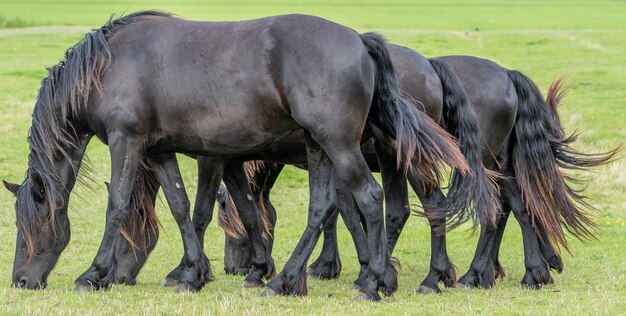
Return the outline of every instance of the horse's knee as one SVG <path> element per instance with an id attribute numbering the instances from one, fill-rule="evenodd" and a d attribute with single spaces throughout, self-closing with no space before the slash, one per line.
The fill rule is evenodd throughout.
<path id="1" fill-rule="evenodd" d="M 189 216 L 190 206 L 190 202 L 188 198 L 179 198 L 172 201 L 171 201 L 170 205 L 171 211 L 174 217 L 177 222 L 180 222 L 187 219 Z"/>

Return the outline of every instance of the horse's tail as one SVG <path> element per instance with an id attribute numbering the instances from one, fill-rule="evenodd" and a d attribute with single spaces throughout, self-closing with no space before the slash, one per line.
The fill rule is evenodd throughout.
<path id="1" fill-rule="evenodd" d="M 559 167 L 566 169 L 586 169 L 608 163 L 620 148 L 605 153 L 597 154 L 582 153 L 569 147 L 577 138 L 577 132 L 566 137 L 557 113 L 557 106 L 566 92 L 562 88 L 562 77 L 552 83 L 548 91 L 547 101 L 545 101 L 539 89 L 528 77 L 517 71 L 508 71 L 508 75 L 516 90 L 519 104 L 517 116 L 512 134 L 512 152 L 514 173 L 521 191 L 526 210 L 530 214 L 533 227 L 537 228 L 534 221 L 538 221 L 544 226 L 549 240 L 558 246 L 562 246 L 569 251 L 564 229 L 581 240 L 595 239 L 594 233 L 596 226 L 589 213 L 595 210 L 586 200 L 580 191 L 569 186 L 567 182 L 580 183 L 579 179 L 564 173 Z"/>
<path id="2" fill-rule="evenodd" d="M 396 161 L 398 168 L 402 167 L 407 172 L 413 172 L 419 175 L 425 187 L 438 186 L 442 178 L 439 168 L 445 164 L 457 169 L 464 174 L 469 172 L 469 167 L 458 147 L 453 137 L 440 127 L 422 111 L 418 111 L 416 107 L 402 91 L 397 80 L 390 56 L 386 48 L 384 39 L 379 35 L 372 33 L 361 34 L 361 39 L 376 66 L 376 87 L 374 93 L 374 97 L 368 120 L 385 134 L 384 138 L 395 140 Z"/>
<path id="3" fill-rule="evenodd" d="M 431 64 L 437 73 L 441 81 L 443 90 L 443 121 L 445 129 L 457 138 L 461 151 L 465 157 L 472 172 L 465 175 L 454 170 L 447 198 L 447 208 L 450 223 L 455 226 L 474 216 L 484 220 L 488 220 L 488 223 L 495 223 L 496 213 L 498 209 L 497 187 L 495 183 L 498 174 L 485 168 L 482 163 L 481 144 L 477 117 L 457 77 L 446 63 L 437 59 L 429 59 Z M 476 212 L 471 213 L 470 206 L 474 208 Z"/>
<path id="4" fill-rule="evenodd" d="M 128 242 L 134 252 L 139 249 L 147 254 L 151 240 L 156 240 L 160 224 L 155 208 L 156 199 L 160 184 L 148 161 L 144 159 L 139 166 L 131 194 L 130 207 L 129 215 L 123 223 L 120 230 L 121 234 Z"/>

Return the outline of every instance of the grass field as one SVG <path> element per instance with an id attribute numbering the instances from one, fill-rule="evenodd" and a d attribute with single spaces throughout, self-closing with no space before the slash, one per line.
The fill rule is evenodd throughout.
<path id="1" fill-rule="evenodd" d="M 428 56 L 459 54 L 480 56 L 526 73 L 545 89 L 556 75 L 566 74 L 570 91 L 560 112 L 562 121 L 569 131 L 583 131 L 576 148 L 592 151 L 604 151 L 624 143 L 626 134 L 626 1 L 392 1 L 323 0 L 319 1 L 212 1 L 208 4 L 198 0 L 164 1 L 99 1 L 1 0 L 0 8 L 0 178 L 19 183 L 24 177 L 28 152 L 26 140 L 32 110 L 40 81 L 46 74 L 45 67 L 57 63 L 67 47 L 79 40 L 83 33 L 104 23 L 112 13 L 132 12 L 141 9 L 161 9 L 194 19 L 232 20 L 286 13 L 310 13 L 331 19 L 361 31 L 377 30 L 393 42 L 410 47 Z M 429 231 L 423 218 L 411 218 L 394 253 L 402 262 L 399 292 L 380 303 L 352 302 L 355 293 L 348 290 L 358 271 L 354 248 L 345 229 L 340 228 L 339 239 L 343 265 L 342 277 L 331 281 L 309 280 L 309 296 L 258 298 L 260 290 L 240 288 L 242 278 L 223 274 L 223 233 L 214 222 L 209 227 L 205 249 L 216 274 L 216 280 L 197 293 L 179 295 L 159 286 L 165 276 L 179 261 L 182 251 L 180 236 L 164 202 L 157 205 L 163 225 L 161 239 L 134 287 L 114 286 L 110 291 L 81 293 L 72 291 L 74 279 L 90 265 L 102 236 L 107 195 L 103 182 L 109 179 L 108 149 L 95 139 L 87 151 L 95 171 L 93 185 L 76 189 L 71 201 L 69 214 L 72 225 L 72 239 L 49 278 L 45 291 L 14 290 L 9 287 L 15 247 L 14 198 L 3 188 L 0 193 L 0 314 L 114 314 L 118 313 L 266 315 L 271 314 L 441 314 L 626 314 L 626 162 L 622 159 L 598 170 L 590 179 L 585 192 L 600 210 L 596 217 L 599 242 L 571 241 L 574 257 L 564 254 L 565 272 L 554 276 L 556 283 L 539 290 L 520 289 L 518 285 L 524 273 L 522 243 L 519 226 L 511 219 L 501 249 L 501 261 L 509 274 L 492 289 L 446 289 L 442 294 L 422 296 L 413 292 L 429 270 Z M 289 167 L 281 176 L 272 197 L 279 213 L 274 256 L 279 269 L 285 263 L 305 226 L 308 197 L 306 173 Z M 449 253 L 460 275 L 467 270 L 478 237 L 462 227 L 448 234 Z M 197 179 L 194 161 L 181 157 L 182 170 L 192 199 Z"/>

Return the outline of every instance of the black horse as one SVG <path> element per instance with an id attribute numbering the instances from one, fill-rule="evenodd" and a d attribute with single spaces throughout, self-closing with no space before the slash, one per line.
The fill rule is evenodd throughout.
<path id="1" fill-rule="evenodd" d="M 132 188 L 140 161 L 146 156 L 154 169 L 182 235 L 185 253 L 182 262 L 184 268 L 177 289 L 198 290 L 212 278 L 210 266 L 189 218 L 189 202 L 174 153 L 219 157 L 223 159 L 248 155 L 271 145 L 297 129 L 306 131 L 311 198 L 308 227 L 278 282 L 279 287 L 297 283 L 308 259 L 305 254 L 313 247 L 335 201 L 333 173 L 347 186 L 367 224 L 370 258 L 367 283 L 361 289 L 360 297 L 376 300 L 382 276 L 390 263 L 383 231 L 382 190 L 368 170 L 359 145 L 367 122 L 380 131 L 381 141 L 396 146 L 398 164 L 421 173 L 426 181 L 437 182 L 437 167 L 446 163 L 464 172 L 468 168 L 452 138 L 402 96 L 388 53 L 381 38 L 373 34 L 360 35 L 350 29 L 319 18 L 301 15 L 278 16 L 248 21 L 215 23 L 187 21 L 162 12 L 146 11 L 116 19 L 86 35 L 84 39 L 66 52 L 65 60 L 51 68 L 39 91 L 29 137 L 30 152 L 27 175 L 21 186 L 7 185 L 15 191 L 18 232 L 13 273 L 13 285 L 27 288 L 44 288 L 48 275 L 70 238 L 67 205 L 86 146 L 94 135 L 109 146 L 112 166 L 106 224 L 102 242 L 91 267 L 76 280 L 76 288 L 82 290 L 108 288 L 115 274 L 115 245 L 119 238 L 122 222 L 128 217 Z M 254 248 L 253 265 L 249 274 L 256 278 L 270 275 L 268 255 L 256 215 L 252 213 L 241 216 Z M 240 165 L 232 165 L 232 173 L 244 173 Z"/>
<path id="2" fill-rule="evenodd" d="M 456 134 L 460 142 L 461 150 L 467 158 L 474 176 L 455 175 L 451 191 L 460 196 L 469 191 L 475 206 L 485 214 L 497 208 L 496 197 L 482 163 L 477 119 L 454 75 L 446 65 L 436 60 L 431 61 L 407 48 L 389 45 L 395 67 L 399 69 L 399 78 L 402 86 L 413 98 L 418 99 L 422 109 L 432 118 L 440 122 L 446 102 L 446 116 L 450 131 Z M 408 199 L 406 195 L 406 180 L 407 176 L 425 206 L 427 215 L 433 222 L 434 243 L 444 237 L 438 231 L 445 227 L 444 218 L 438 216 L 438 210 L 449 207 L 456 215 L 458 205 L 466 206 L 465 202 L 458 204 L 454 193 L 445 202 L 439 186 L 424 186 L 420 176 L 413 173 L 406 174 L 396 167 L 394 154 L 376 142 L 368 141 L 361 147 L 371 170 L 380 171 L 383 177 L 387 210 L 397 210 L 391 214 L 409 214 Z M 204 239 L 204 232 L 212 217 L 212 208 L 216 197 L 205 194 L 206 188 L 220 184 L 213 164 L 206 163 L 207 158 L 198 157 L 200 180 L 193 220 L 199 240 Z M 306 165 L 306 144 L 303 131 L 295 132 L 278 143 L 255 155 L 257 159 L 300 165 Z M 266 168 L 256 168 L 264 171 L 252 175 L 255 179 L 252 192 L 240 192 L 249 189 L 247 184 L 243 188 L 234 184 L 229 178 L 229 172 L 224 170 L 225 181 L 239 207 L 251 207 L 246 198 L 247 194 L 257 195 L 262 192 L 266 202 L 269 202 L 269 190 L 280 170 L 268 164 Z M 344 218 L 348 224 L 359 249 L 364 250 L 359 252 L 362 267 L 361 276 L 365 275 L 369 260 L 367 249 L 363 248 L 367 238 L 359 223 L 358 211 L 347 191 L 340 188 L 336 194 L 345 197 L 337 200 Z M 238 212 L 220 212 L 220 225 L 229 229 L 230 234 L 241 237 L 247 233 Z M 445 253 L 445 238 L 443 252 L 433 253 L 434 262 L 443 262 L 432 267 L 433 271 L 448 271 L 441 276 L 453 284 L 455 280 L 454 270 Z M 268 250 L 272 249 L 273 227 L 276 216 L 271 203 L 259 203 L 268 238 Z M 225 254 L 226 260 L 238 257 L 234 261 L 243 263 L 232 269 L 248 273 L 251 253 L 228 246 Z M 394 247 L 405 222 L 388 216 L 387 228 L 388 244 L 391 251 Z M 393 274 L 390 274 L 381 290 L 386 293 L 393 293 Z M 137 272 L 145 259 L 137 261 L 129 256 L 126 265 Z M 168 276 L 166 284 L 176 284 L 176 270 Z M 499 134 L 494 127 L 489 141 L 498 143 Z M 129 270 L 123 274 L 133 280 L 134 276 Z M 489 113 L 498 118 L 499 111 Z M 360 278 L 356 283 L 360 286 L 364 279 Z M 272 210 L 266 213 L 266 207 Z"/>
<path id="3" fill-rule="evenodd" d="M 545 129 L 544 120 L 559 125 L 556 108 L 562 94 L 559 80 L 550 87 L 546 103 L 538 90 L 529 79 L 486 60 L 469 57 L 445 57 L 440 60 L 451 66 L 461 79 L 459 84 L 447 68 L 436 61 L 431 61 L 441 79 L 441 85 L 435 71 L 424 57 L 408 49 L 390 45 L 389 48 L 402 85 L 414 98 L 420 100 L 431 117 L 438 118 L 443 109 L 443 125 L 459 137 L 467 155 L 471 132 L 471 112 L 467 112 L 463 94 L 458 87 L 462 83 L 479 118 L 484 149 L 482 159 L 489 168 L 506 172 L 509 179 L 516 179 L 513 167 L 522 168 L 511 156 L 512 141 L 509 137 L 517 118 L 527 120 L 525 124 L 535 125 L 538 130 Z M 552 282 L 549 267 L 561 272 L 563 268 L 561 258 L 550 242 L 555 236 L 548 234 L 540 219 L 531 218 L 532 213 L 521 207 L 514 194 L 520 190 L 514 180 L 500 179 L 499 183 L 505 194 L 501 197 L 503 212 L 497 230 L 485 229 L 482 233 L 478 248 L 470 269 L 459 281 L 465 285 L 487 287 L 492 286 L 496 278 L 504 276 L 504 271 L 497 258 L 500 243 L 511 208 L 522 227 L 524 242 L 526 273 L 521 281 L 524 286 L 536 287 Z M 218 197 L 220 225 L 227 231 L 225 254 L 225 269 L 227 273 L 245 273 L 249 270 L 251 255 L 245 229 L 226 190 L 222 189 Z M 444 223 L 431 217 L 432 234 L 431 271 L 418 290 L 423 293 L 438 291 L 438 281 L 450 287 L 456 282 L 455 270 L 446 253 L 445 236 L 435 232 Z M 406 187 L 402 181 L 385 181 L 387 212 L 387 231 L 389 247 L 392 250 L 409 215 Z M 269 250 L 272 244 L 272 226 L 276 220 L 276 214 L 269 198 L 270 190 L 282 168 L 281 164 L 261 164 L 251 176 L 253 192 L 269 228 Z M 560 162 L 571 161 L 561 167 L 589 168 L 607 162 L 614 152 L 603 155 L 581 154 L 568 147 L 576 138 L 566 138 L 558 131 L 550 134 L 552 152 Z M 324 245 L 321 256 L 310 266 L 310 273 L 316 277 L 329 278 L 338 276 L 341 267 L 335 237 L 335 215 L 326 226 Z M 260 155 L 262 159 L 273 160 L 279 155 L 290 163 L 305 163 L 302 153 L 304 146 L 301 135 L 293 135 Z M 211 217 L 214 197 L 198 199 L 194 215 L 194 224 L 202 237 Z M 341 212 L 355 239 L 362 267 L 366 267 L 368 262 L 363 234 L 355 236 L 362 228 L 348 210 Z M 414 185 L 427 213 L 436 209 L 443 199 L 441 191 L 435 191 L 430 200 L 425 197 L 421 188 Z M 545 168 L 530 167 L 535 173 L 525 176 L 534 187 L 541 178 L 537 173 L 541 170 L 554 173 L 557 178 L 564 176 L 553 163 Z M 367 143 L 362 150 L 371 168 L 378 169 L 378 158 L 371 143 Z M 586 221 L 577 208 L 569 207 L 562 216 L 571 217 L 563 224 L 576 226 L 577 221 Z M 539 118 L 530 121 L 519 107 L 526 106 L 529 96 L 533 97 Z M 143 263 L 127 257 L 128 266 L 138 271 Z M 576 196 L 561 191 L 573 203 L 583 202 Z M 520 137 L 522 143 L 532 139 L 526 130 Z M 533 189 L 529 194 L 536 197 L 540 191 Z M 343 203 L 343 208 L 355 207 L 348 203 Z M 546 154 L 543 159 L 550 161 L 550 157 Z"/>
<path id="4" fill-rule="evenodd" d="M 559 167 L 585 169 L 597 166 L 609 161 L 616 151 L 597 155 L 577 152 L 568 146 L 575 141 L 576 135 L 565 137 L 556 113 L 557 105 L 565 92 L 561 90 L 561 78 L 551 85 L 545 103 L 537 87 L 526 77 L 517 72 L 504 69 L 490 61 L 470 57 L 451 56 L 438 58 L 453 69 L 479 117 L 481 135 L 486 151 L 483 155 L 483 162 L 488 168 L 504 173 L 498 183 L 502 190 L 501 207 L 503 212 L 496 230 L 485 227 L 482 232 L 477 250 L 469 270 L 459 281 L 462 285 L 491 287 L 497 278 L 506 275 L 498 260 L 499 247 L 511 209 L 520 224 L 523 236 L 526 272 L 521 282 L 523 286 L 538 287 L 553 281 L 548 268 L 561 272 L 563 264 L 558 251 L 552 245 L 553 241 L 567 249 L 567 243 L 563 235 L 563 227 L 579 238 L 594 238 L 588 227 L 595 226 L 583 209 L 590 206 L 566 184 L 565 179 L 575 180 L 562 173 Z M 219 200 L 221 225 L 227 233 L 225 252 L 225 270 L 229 273 L 243 273 L 249 265 L 248 241 L 241 237 L 245 232 L 236 225 L 237 212 L 229 201 L 228 190 L 220 190 Z M 432 232 L 431 271 L 418 289 L 422 294 L 439 290 L 437 284 L 441 280 L 447 287 L 455 284 L 455 271 L 446 253 L 445 237 Z M 309 268 L 309 274 L 322 278 L 338 277 L 341 268 L 335 230 L 336 216 L 331 218 L 324 231 L 324 245 L 320 256 Z M 406 188 L 397 184 L 398 191 L 385 197 L 397 202 L 387 201 L 387 232 L 391 252 L 409 215 L 409 209 L 400 205 L 408 205 Z M 270 220 L 275 223 L 275 210 L 269 199 L 269 192 L 283 166 L 274 164 L 259 165 L 251 183 Z M 404 75 L 417 76 L 398 65 L 410 60 L 411 56 L 391 47 L 392 56 L 400 78 Z M 442 123 L 452 133 L 458 134 L 454 119 L 444 114 Z M 371 166 L 377 162 L 372 146 L 363 149 L 366 159 Z M 350 217 L 343 219 L 352 232 L 359 218 Z M 455 81 L 443 78 L 449 73 L 438 70 L 445 87 Z M 356 243 L 361 264 L 364 250 L 362 241 Z M 419 188 L 415 187 L 427 214 L 431 208 L 421 197 Z M 430 219 L 432 229 L 442 225 L 441 221 Z M 444 113 L 451 110 L 449 102 L 444 102 Z M 541 197 L 545 192 L 552 191 L 557 196 Z M 537 146 L 524 145 L 535 141 L 539 142 Z M 415 71 L 429 74 L 418 67 Z M 433 107 L 423 101 L 429 111 Z M 536 113 L 534 118 L 528 113 Z M 536 133 L 545 133 L 543 137 Z"/>

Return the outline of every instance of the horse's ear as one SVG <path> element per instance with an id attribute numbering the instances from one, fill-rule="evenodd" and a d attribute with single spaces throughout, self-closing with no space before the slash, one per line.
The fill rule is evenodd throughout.
<path id="1" fill-rule="evenodd" d="M 110 183 L 105 181 L 104 183 L 107 189 L 108 192 L 110 189 Z"/>
<path id="2" fill-rule="evenodd" d="M 32 189 L 35 194 L 41 199 L 45 199 L 45 194 L 46 192 L 44 183 L 40 173 L 36 171 L 32 171 L 30 176 L 31 180 Z"/>
<path id="3" fill-rule="evenodd" d="M 2 180 L 3 183 L 5 187 L 6 188 L 12 193 L 13 193 L 15 196 L 18 190 L 19 190 L 20 186 L 19 184 L 11 183 L 4 180 Z"/>

